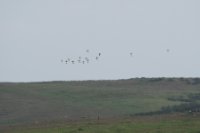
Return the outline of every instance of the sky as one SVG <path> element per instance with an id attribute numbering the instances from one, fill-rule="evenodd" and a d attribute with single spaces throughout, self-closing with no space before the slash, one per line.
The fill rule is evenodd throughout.
<path id="1" fill-rule="evenodd" d="M 21 82 L 67 80 L 89 80 L 124 79 L 139 77 L 200 77 L 200 63 L 199 59 L 200 55 L 200 0 L 17 0 L 0 0 L 0 82 Z M 89 59 L 88 63 L 83 63 L 85 56 Z M 81 64 L 76 60 L 81 56 Z M 72 59 L 66 64 L 68 58 Z M 74 64 L 70 61 L 75 60 Z M 101 52 L 101 56 L 97 55 Z"/>

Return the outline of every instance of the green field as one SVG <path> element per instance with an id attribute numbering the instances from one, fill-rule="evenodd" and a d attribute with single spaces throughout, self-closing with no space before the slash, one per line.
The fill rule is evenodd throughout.
<path id="1" fill-rule="evenodd" d="M 98 122 L 82 123 L 60 124 L 44 126 L 25 127 L 13 127 L 9 129 L 5 129 L 3 130 L 7 133 L 200 133 L 200 115 L 196 116 L 190 116 L 171 115 L 167 116 L 157 116 L 151 117 L 147 116 L 140 118 L 132 118 L 131 120 L 115 121 Z"/>
<path id="2" fill-rule="evenodd" d="M 125 120 L 133 117 L 137 114 L 152 112 L 156 112 L 160 110 L 164 107 L 171 107 L 178 106 L 182 104 L 191 103 L 195 102 L 198 106 L 194 108 L 198 113 L 200 97 L 200 80 L 196 78 L 150 78 L 152 79 L 144 78 L 134 78 L 136 79 L 101 81 L 67 81 L 42 82 L 28 83 L 0 83 L 0 129 L 8 126 L 19 125 L 32 125 L 41 123 L 62 122 L 70 123 L 68 127 L 58 128 L 59 127 L 52 128 L 48 128 L 50 133 L 56 130 L 63 130 L 54 132 L 98 132 L 97 129 L 102 129 L 102 132 L 121 132 L 120 129 L 128 130 L 125 132 L 136 130 L 140 131 L 140 125 L 147 125 L 146 129 L 157 127 L 159 124 L 165 128 L 172 126 L 177 126 L 179 120 L 175 121 L 175 125 L 167 125 L 167 122 L 143 123 L 136 123 L 132 122 L 128 123 L 95 124 L 91 125 L 85 124 L 77 124 L 84 127 L 84 130 L 76 131 L 76 126 L 70 124 L 76 122 L 86 122 L 90 121 L 116 119 Z M 194 121 L 194 125 L 199 123 L 198 119 L 196 120 L 190 119 L 191 123 L 186 123 L 190 126 Z M 184 108 L 183 112 L 187 114 L 189 110 L 188 108 Z M 43 132 L 47 132 L 45 127 L 44 129 L 37 129 Z M 31 129 L 30 133 L 34 132 L 35 129 Z M 154 132 L 159 132 L 156 128 Z M 120 131 L 114 131 L 115 129 Z M 184 125 L 184 123 L 180 122 Z"/>

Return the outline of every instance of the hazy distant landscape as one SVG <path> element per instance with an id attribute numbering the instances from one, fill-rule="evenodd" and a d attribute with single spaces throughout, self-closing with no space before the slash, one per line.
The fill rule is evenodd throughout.
<path id="1" fill-rule="evenodd" d="M 12 132 L 8 126 L 18 127 L 35 126 L 36 129 L 43 125 L 55 125 L 47 128 L 56 128 L 64 126 L 63 133 L 73 129 L 73 123 L 79 123 L 82 128 L 89 126 L 85 123 L 91 122 L 96 126 L 101 126 L 96 123 L 100 122 L 103 126 L 107 126 L 106 122 L 116 125 L 123 123 L 127 126 L 126 120 L 130 120 L 129 124 L 143 121 L 143 124 L 150 124 L 145 119 L 150 117 L 156 121 L 155 123 L 159 123 L 158 115 L 165 120 L 165 115 L 174 115 L 176 119 L 171 119 L 174 121 L 180 121 L 186 119 L 191 121 L 191 123 L 200 123 L 199 119 L 194 118 L 199 118 L 200 104 L 200 78 L 132 78 L 134 79 L 118 80 L 92 81 L 64 81 L 42 82 L 18 83 L 0 83 L 0 129 L 3 131 L 8 129 Z M 76 132 L 83 132 L 81 129 Z M 44 127 L 42 132 L 46 132 Z M 134 128 L 129 130 L 134 131 Z"/>
<path id="2" fill-rule="evenodd" d="M 198 61 L 200 56 L 200 19 L 199 15 L 200 11 L 200 0 L 41 0 L 18 0 L 0 0 L 0 133 L 200 133 L 200 62 Z"/>

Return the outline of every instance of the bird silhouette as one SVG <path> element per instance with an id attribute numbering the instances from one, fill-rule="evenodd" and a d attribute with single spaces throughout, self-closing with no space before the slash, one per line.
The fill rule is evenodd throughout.
<path id="1" fill-rule="evenodd" d="M 78 63 L 81 63 L 81 61 L 82 60 L 78 59 Z"/>
<path id="2" fill-rule="evenodd" d="M 88 54 L 90 52 L 88 48 L 86 51 Z"/>
<path id="3" fill-rule="evenodd" d="M 87 58 L 85 58 L 86 62 L 89 63 L 89 59 Z"/>
<path id="4" fill-rule="evenodd" d="M 133 53 L 131 51 L 130 54 L 131 58 L 133 55 Z"/>
<path id="5" fill-rule="evenodd" d="M 84 58 L 86 59 L 84 60 L 89 61 L 89 58 L 87 57 Z"/>
<path id="6" fill-rule="evenodd" d="M 170 52 L 170 49 L 166 49 L 166 52 Z"/>

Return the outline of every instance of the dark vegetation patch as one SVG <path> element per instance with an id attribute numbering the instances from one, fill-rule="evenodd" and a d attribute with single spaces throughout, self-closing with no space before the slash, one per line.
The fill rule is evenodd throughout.
<path id="1" fill-rule="evenodd" d="M 161 110 L 156 111 L 141 113 L 135 114 L 138 115 L 148 115 L 163 114 L 174 113 L 178 112 L 191 113 L 191 114 L 194 113 L 199 113 L 200 111 L 200 93 L 195 93 L 197 94 L 188 94 L 187 97 L 181 96 L 167 98 L 169 99 L 167 100 L 176 101 L 185 102 L 183 103 L 178 105 L 170 106 L 165 106 L 160 109 Z"/>
<path id="2" fill-rule="evenodd" d="M 199 101 L 200 99 L 200 93 L 195 93 L 197 94 L 188 94 L 187 97 L 182 96 L 170 97 L 169 96 L 168 100 L 175 101 L 188 102 L 192 103 L 195 102 Z"/>
<path id="3" fill-rule="evenodd" d="M 179 80 L 185 82 L 187 84 L 192 85 L 196 85 L 200 84 L 200 78 L 179 78 Z"/>
<path id="4" fill-rule="evenodd" d="M 138 115 L 151 115 L 164 114 L 175 113 L 179 112 L 192 114 L 195 113 L 200 112 L 200 104 L 198 103 L 187 103 L 183 104 L 171 106 L 162 107 L 161 110 L 158 111 L 148 112 L 135 114 Z"/>

